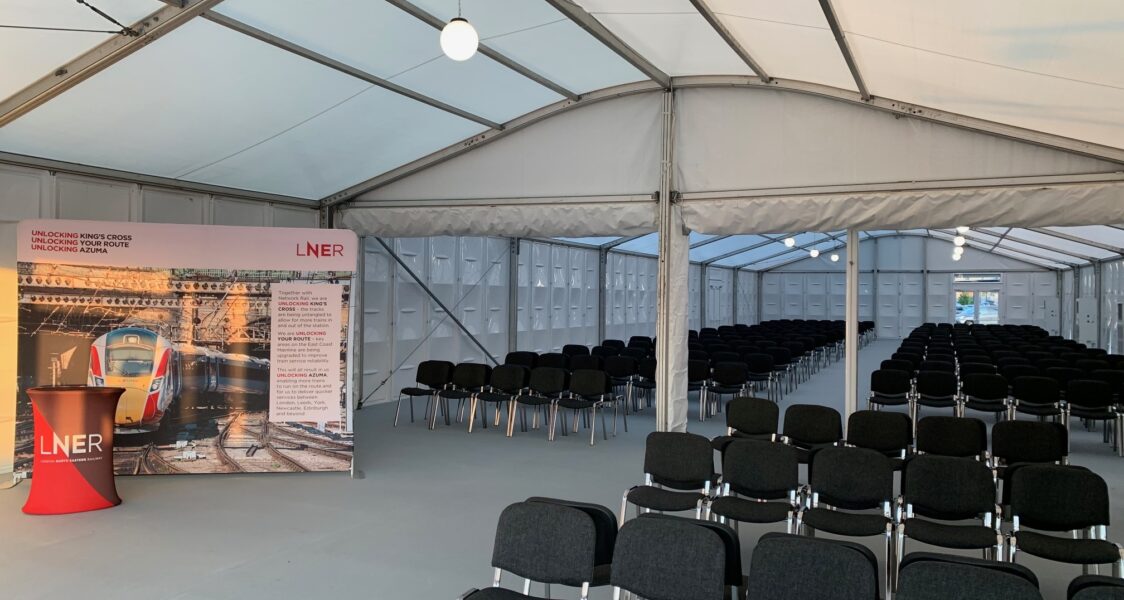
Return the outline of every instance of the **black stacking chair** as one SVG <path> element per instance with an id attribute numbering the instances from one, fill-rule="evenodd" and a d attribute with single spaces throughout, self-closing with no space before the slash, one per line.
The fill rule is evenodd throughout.
<path id="1" fill-rule="evenodd" d="M 595 346 L 590 351 L 590 355 L 600 357 L 603 359 L 610 357 L 620 356 L 620 348 L 605 346 Z"/>
<path id="2" fill-rule="evenodd" d="M 548 430 L 548 440 L 553 434 L 554 428 L 553 418 L 554 414 L 553 405 L 568 388 L 568 372 L 562 368 L 540 366 L 530 371 L 527 393 L 516 396 L 513 400 L 513 406 L 509 413 L 507 436 L 513 437 L 516 411 L 520 414 L 522 431 L 527 431 L 526 412 L 527 407 L 533 407 L 532 428 L 538 428 L 539 417 L 541 412 L 542 419 Z"/>
<path id="3" fill-rule="evenodd" d="M 612 393 L 612 386 L 608 375 L 602 370 L 576 370 L 571 373 L 567 394 L 562 394 L 554 404 L 555 416 L 552 420 L 550 438 L 554 440 L 555 434 L 553 428 L 558 422 L 557 414 L 560 409 L 573 410 L 573 432 L 577 432 L 580 412 L 589 411 L 588 420 L 591 432 L 590 445 L 594 445 L 596 437 L 596 419 L 598 409 L 602 409 L 602 429 L 604 438 L 608 440 L 608 431 L 605 421 L 604 409 L 608 403 L 613 406 L 613 435 L 616 436 L 616 426 L 619 409 L 616 396 Z M 561 419 L 563 435 L 567 435 L 567 424 L 564 412 Z M 627 432 L 627 415 L 624 420 Z"/>
<path id="4" fill-rule="evenodd" d="M 1038 376 L 1025 376 L 1009 380 L 1011 384 L 1011 405 L 1009 418 L 1013 420 L 1019 414 L 1025 414 L 1037 417 L 1052 417 L 1056 419 L 1061 419 L 1063 415 L 1058 384 L 1053 378 Z"/>
<path id="5" fill-rule="evenodd" d="M 586 346 L 578 344 L 567 344 L 563 346 L 561 353 L 569 357 L 584 355 L 590 355 L 590 349 Z"/>
<path id="6" fill-rule="evenodd" d="M 834 445 L 842 439 L 842 418 L 839 412 L 832 408 L 816 405 L 795 404 L 788 407 L 785 414 L 781 441 L 796 448 L 798 458 L 801 463 L 808 463 L 811 452 L 820 448 Z"/>
<path id="7" fill-rule="evenodd" d="M 864 546 L 856 543 L 777 533 L 766 533 L 761 537 L 752 554 L 746 597 L 756 600 L 876 600 L 880 598 L 877 560 L 872 552 Z"/>
<path id="8" fill-rule="evenodd" d="M 917 427 L 916 450 L 920 453 L 966 458 L 974 458 L 986 461 L 988 457 L 987 444 L 987 426 L 982 420 L 964 417 L 930 416 L 921 420 Z"/>
<path id="9" fill-rule="evenodd" d="M 634 389 L 644 390 L 649 407 L 651 402 L 651 392 L 656 389 L 656 379 L 657 359 L 653 358 L 645 358 L 638 361 L 637 368 L 637 376 L 633 385 Z"/>
<path id="10" fill-rule="evenodd" d="M 848 419 L 846 445 L 874 450 L 889 457 L 894 470 L 900 470 L 903 462 L 907 458 L 912 441 L 912 426 L 908 416 L 901 413 L 882 411 L 867 410 L 853 412 Z"/>
<path id="11" fill-rule="evenodd" d="M 959 414 L 958 398 L 959 384 L 955 374 L 950 372 L 940 371 L 920 371 L 916 379 L 914 399 L 911 417 L 916 422 L 920 417 L 920 410 L 922 406 L 932 408 L 952 408 L 954 415 Z"/>
<path id="12" fill-rule="evenodd" d="M 789 446 L 773 442 L 747 439 L 737 439 L 728 446 L 723 454 L 722 485 L 720 495 L 707 504 L 707 513 L 718 517 L 721 522 L 778 523 L 785 522 L 787 533 L 794 533 L 796 517 L 799 512 L 802 500 L 799 479 L 799 464 L 795 451 Z"/>
<path id="13" fill-rule="evenodd" d="M 409 399 L 410 413 L 411 422 L 414 422 L 414 411 L 413 398 L 418 397 L 427 397 L 426 415 L 428 418 L 428 411 L 437 392 L 449 385 L 454 366 L 452 362 L 435 360 L 422 361 L 418 366 L 415 380 L 418 386 L 403 388 L 400 393 L 395 414 L 394 424 L 395 428 L 398 423 L 403 396 Z"/>
<path id="14" fill-rule="evenodd" d="M 979 412 L 992 413 L 997 419 L 1009 412 L 1008 398 L 1009 388 L 1007 381 L 1001 375 L 981 373 L 967 374 L 962 373 L 961 378 L 962 386 L 961 390 L 959 414 L 964 415 L 966 410 L 973 410 Z"/>
<path id="15" fill-rule="evenodd" d="M 534 369 L 537 365 L 538 353 L 527 351 L 515 351 L 507 353 L 504 364 L 524 366 L 529 369 Z"/>
<path id="16" fill-rule="evenodd" d="M 745 392 L 749 378 L 747 364 L 740 362 L 720 362 L 713 365 L 711 379 L 702 389 L 700 393 L 700 408 L 699 419 L 703 420 L 711 414 L 711 402 L 721 402 L 721 396 L 728 395 L 738 396 Z"/>
<path id="17" fill-rule="evenodd" d="M 487 387 L 479 393 L 472 396 L 470 403 L 469 414 L 468 432 L 471 433 L 473 429 L 478 407 L 480 408 L 482 425 L 487 428 L 488 424 L 486 406 L 491 403 L 495 407 L 494 426 L 499 428 L 501 421 L 501 406 L 507 406 L 510 421 L 514 398 L 525 392 L 530 372 L 525 366 L 505 364 L 492 369 Z"/>
<path id="18" fill-rule="evenodd" d="M 594 518 L 581 509 L 556 503 L 527 501 L 510 505 L 501 513 L 497 527 L 491 564 L 495 568 L 492 587 L 479 590 L 472 589 L 459 597 L 464 600 L 536 600 L 529 594 L 531 582 L 579 587 L 582 600 L 587 599 L 595 575 L 598 532 Z M 523 594 L 500 587 L 503 571 L 526 579 Z"/>
<path id="19" fill-rule="evenodd" d="M 1113 564 L 1113 576 L 1120 577 L 1124 558 L 1124 552 L 1119 545 L 1106 540 L 1110 514 L 1108 488 L 1104 480 L 1093 472 L 1081 467 L 1050 465 L 1025 465 L 1016 470 L 1010 475 L 1011 494 L 1010 507 L 1012 523 L 1009 545 L 1010 562 L 1015 562 L 1018 552 L 1024 552 L 1044 559 L 1071 564 L 1090 565 Z M 1076 539 L 1069 535 L 1086 531 L 1090 536 Z M 1064 537 L 1040 532 L 1066 533 Z"/>
<path id="20" fill-rule="evenodd" d="M 716 477 L 713 466 L 713 450 L 708 439 L 700 435 L 682 432 L 651 432 L 646 439 L 644 467 L 644 485 L 630 487 L 623 495 L 619 522 L 624 525 L 628 506 L 633 505 L 640 509 L 668 512 L 695 510 L 695 518 L 701 518 L 704 501 L 708 498 Z"/>
<path id="21" fill-rule="evenodd" d="M 745 578 L 743 574 L 741 555 L 741 545 L 736 531 L 726 524 L 708 520 L 691 519 L 678 516 L 651 513 L 642 515 L 640 519 L 669 520 L 690 524 L 715 534 L 723 541 L 724 551 L 724 585 L 729 591 L 725 594 L 725 598 L 741 598 L 744 592 Z"/>
<path id="22" fill-rule="evenodd" d="M 914 369 L 913 363 L 903 360 L 887 359 L 882 361 L 881 361 L 879 369 L 883 369 L 898 370 L 907 372 L 912 377 Z"/>
<path id="23" fill-rule="evenodd" d="M 791 391 L 794 387 L 793 383 L 792 356 L 790 351 L 785 347 L 769 347 L 766 352 L 772 356 L 774 363 L 774 377 L 777 383 L 778 394 L 778 398 L 783 398 L 785 393 Z M 781 386 L 782 376 L 785 385 Z"/>
<path id="24" fill-rule="evenodd" d="M 1039 376 L 1040 372 L 1039 369 L 1033 366 L 1025 365 L 1012 365 L 1005 368 L 999 369 L 999 372 L 1008 382 L 1013 384 L 1014 380 L 1019 377 L 1034 376 Z"/>
<path id="25" fill-rule="evenodd" d="M 920 372 L 933 371 L 937 371 L 949 373 L 956 373 L 956 366 L 954 362 L 951 362 L 951 356 L 949 361 L 935 360 L 931 359 L 923 361 L 920 365 L 918 371 Z"/>
<path id="26" fill-rule="evenodd" d="M 596 544 L 594 552 L 594 573 L 591 587 L 596 587 L 608 585 L 618 528 L 616 516 L 609 508 L 601 505 L 546 497 L 530 497 L 525 502 L 536 502 L 563 506 L 580 510 L 588 515 L 593 519 L 596 535 Z"/>
<path id="27" fill-rule="evenodd" d="M 1124 600 L 1124 580 L 1107 576 L 1095 575 L 1083 575 L 1074 579 L 1069 585 L 1067 591 L 1067 600 Z"/>
<path id="28" fill-rule="evenodd" d="M 1038 580 L 1032 571 L 1020 565 L 966 557 L 922 552 L 915 552 L 906 556 L 901 563 L 896 600 L 1043 600 L 1038 588 Z"/>
<path id="29" fill-rule="evenodd" d="M 912 389 L 911 374 L 905 370 L 889 369 L 883 368 L 872 372 L 870 385 L 871 391 L 868 400 L 868 408 L 873 409 L 882 406 L 892 406 L 909 405 Z"/>
<path id="30" fill-rule="evenodd" d="M 997 367 L 989 363 L 965 362 L 961 362 L 958 367 L 958 373 L 962 378 L 968 375 L 981 374 L 997 374 Z"/>
<path id="31" fill-rule="evenodd" d="M 698 392 L 699 402 L 700 407 L 699 414 L 699 419 L 703 421 L 704 407 L 707 401 L 703 392 L 710 380 L 711 374 L 710 362 L 706 360 L 689 359 L 687 364 L 688 392 L 694 391 Z"/>
<path id="32" fill-rule="evenodd" d="M 1085 374 L 1081 370 L 1070 367 L 1054 367 L 1047 369 L 1043 372 L 1044 376 L 1054 379 L 1057 383 L 1060 391 L 1062 400 L 1068 401 L 1067 395 L 1069 382 L 1073 380 L 1085 379 Z"/>
<path id="33" fill-rule="evenodd" d="M 909 460 L 903 470 L 902 499 L 897 528 L 897 563 L 901 563 L 907 538 L 930 545 L 961 550 L 983 550 L 987 559 L 1002 560 L 1005 547 L 1004 535 L 1000 530 L 1000 509 L 996 502 L 995 486 L 991 469 L 984 463 L 970 459 L 921 454 Z M 949 521 L 983 520 L 972 524 L 949 523 Z"/>
<path id="34" fill-rule="evenodd" d="M 726 407 L 726 415 L 727 433 L 712 440 L 712 447 L 722 453 L 730 442 L 740 439 L 774 440 L 777 435 L 779 420 L 779 409 L 777 405 L 769 400 L 751 397 L 737 397 L 729 401 Z"/>
<path id="35" fill-rule="evenodd" d="M 651 352 L 646 348 L 627 347 L 620 351 L 620 356 L 626 356 L 637 360 L 641 360 L 649 357 Z"/>
<path id="36" fill-rule="evenodd" d="M 614 388 L 624 388 L 625 409 L 628 410 L 632 400 L 633 385 L 638 374 L 638 368 L 635 359 L 621 356 L 609 356 L 604 359 L 603 367 L 606 373 L 609 375 Z"/>
<path id="37" fill-rule="evenodd" d="M 442 404 L 446 425 L 449 425 L 450 406 L 449 400 L 458 400 L 458 422 L 462 419 L 464 404 L 478 393 L 484 390 L 488 383 L 492 367 L 478 363 L 459 363 L 453 369 L 449 385 L 437 392 L 437 402 Z M 435 429 L 437 414 L 437 409 L 435 405 L 430 422 L 430 429 Z"/>
<path id="38" fill-rule="evenodd" d="M 569 363 L 567 355 L 560 353 L 546 353 L 538 355 L 535 367 L 545 367 L 565 369 L 569 369 Z"/>
<path id="39" fill-rule="evenodd" d="M 1010 501 L 1010 477 L 1017 469 L 1029 464 L 1068 464 L 1068 432 L 1061 423 L 1040 421 L 1004 421 L 995 425 L 992 429 L 992 465 L 996 480 L 1002 485 L 1001 505 L 1008 506 Z"/>
<path id="40" fill-rule="evenodd" d="M 1117 410 L 1117 401 L 1110 386 L 1103 381 L 1084 379 L 1069 380 L 1065 398 L 1064 415 L 1063 419 L 1068 430 L 1071 417 L 1077 417 L 1087 421 L 1099 421 L 1104 423 L 1104 438 L 1108 443 L 1111 428 L 1113 449 L 1124 457 L 1124 447 L 1121 443 L 1121 427 L 1124 423 L 1124 414 Z"/>
<path id="41" fill-rule="evenodd" d="M 758 384 L 765 384 L 765 393 L 768 398 L 775 401 L 778 397 L 774 392 L 774 362 L 771 354 L 756 352 L 743 355 L 743 360 L 746 365 L 748 373 L 748 382 L 756 392 Z"/>
<path id="42" fill-rule="evenodd" d="M 872 450 L 850 447 L 829 447 L 816 450 L 809 466 L 810 499 L 798 518 L 798 523 L 810 534 L 820 531 L 848 537 L 884 536 L 886 565 L 884 589 L 892 589 L 892 545 L 893 517 L 892 513 L 894 476 L 890 460 L 883 454 Z M 853 512 L 849 511 L 864 511 L 881 508 L 881 514 Z"/>
<path id="43" fill-rule="evenodd" d="M 626 343 L 622 340 L 614 339 L 606 339 L 602 341 L 601 346 L 619 348 L 617 349 L 622 349 L 626 347 Z"/>
<path id="44" fill-rule="evenodd" d="M 603 370 L 603 362 L 602 358 L 597 356 L 576 354 L 569 357 L 569 368 L 571 371 L 584 370 Z"/>
<path id="45" fill-rule="evenodd" d="M 638 518 L 625 523 L 618 533 L 612 565 L 611 580 L 617 598 L 622 589 L 645 599 L 660 600 L 689 599 L 694 600 L 723 600 L 726 592 L 727 570 L 726 541 L 714 530 L 687 519 L 669 518 Z"/>

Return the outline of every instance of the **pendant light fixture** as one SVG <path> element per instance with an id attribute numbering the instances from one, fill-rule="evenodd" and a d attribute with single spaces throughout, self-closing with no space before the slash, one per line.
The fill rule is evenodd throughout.
<path id="1" fill-rule="evenodd" d="M 795 246 L 796 242 L 795 238 L 790 236 L 791 237 L 787 237 L 784 241 L 785 246 L 791 248 Z"/>
<path id="2" fill-rule="evenodd" d="M 479 43 L 479 36 L 474 27 L 465 19 L 461 15 L 461 4 L 458 0 L 458 16 L 447 23 L 440 34 L 440 45 L 445 55 L 456 61 L 463 61 L 467 60 L 476 54 Z"/>
<path id="3" fill-rule="evenodd" d="M 838 253 L 832 253 L 830 256 L 830 260 L 833 262 L 838 262 L 840 258 Z"/>

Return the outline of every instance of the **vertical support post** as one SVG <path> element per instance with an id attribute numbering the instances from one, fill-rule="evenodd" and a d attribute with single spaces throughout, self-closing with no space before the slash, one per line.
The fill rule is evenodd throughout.
<path id="1" fill-rule="evenodd" d="M 707 310 L 708 288 L 708 274 L 707 276 L 708 265 L 704 264 L 700 264 L 699 293 L 699 324 L 700 330 L 707 326 Z"/>
<path id="2" fill-rule="evenodd" d="M 755 292 L 756 316 L 754 325 L 763 322 L 763 283 L 764 273 L 761 271 L 755 271 L 755 277 L 756 287 Z"/>
<path id="3" fill-rule="evenodd" d="M 687 333 L 687 318 L 689 299 L 685 282 L 689 272 L 689 244 L 681 214 L 673 202 L 672 184 L 674 131 L 674 91 L 668 90 L 663 93 L 663 137 L 658 212 L 659 239 L 656 344 L 657 371 L 656 376 L 656 431 L 685 431 L 687 420 L 686 347 Z"/>
<path id="4" fill-rule="evenodd" d="M 929 322 L 928 305 L 928 279 L 929 275 L 928 264 L 929 237 L 921 237 L 922 247 L 922 280 L 921 284 L 922 300 L 922 313 L 921 317 L 922 323 Z"/>
<path id="5" fill-rule="evenodd" d="M 507 351 L 512 352 L 518 350 L 518 310 L 519 258 L 520 238 L 509 238 L 507 290 L 508 294 L 507 304 L 508 309 L 507 320 Z"/>
<path id="6" fill-rule="evenodd" d="M 845 376 L 845 420 L 858 409 L 858 362 L 859 340 L 859 281 L 860 243 L 858 230 L 850 227 L 847 231 L 846 306 Z"/>
<path id="7" fill-rule="evenodd" d="M 873 252 L 872 276 L 871 303 L 871 310 L 872 318 L 875 322 L 876 332 L 877 337 L 879 322 L 879 316 L 878 312 L 879 304 L 879 274 L 878 276 L 879 259 L 878 238 L 873 238 L 874 245 Z M 848 248 L 848 253 L 851 251 Z"/>
<path id="8" fill-rule="evenodd" d="M 608 300 L 607 287 L 607 258 L 608 250 L 602 247 L 599 251 L 598 270 L 597 274 L 598 280 L 598 302 L 597 343 L 599 344 L 607 338 L 606 324 L 606 320 L 609 313 L 607 305 Z"/>
<path id="9" fill-rule="evenodd" d="M 351 328 L 353 332 L 358 332 L 349 341 L 353 358 L 352 373 L 352 396 L 351 403 L 353 410 L 359 408 L 359 403 L 366 397 L 364 389 L 364 344 L 365 318 L 365 289 L 366 237 L 359 237 L 357 270 L 351 281 L 349 300 L 351 307 L 351 313 L 356 319 Z"/>
<path id="10" fill-rule="evenodd" d="M 732 272 L 732 290 L 731 325 L 735 325 L 739 323 L 739 316 L 740 292 L 739 288 L 740 270 L 735 268 Z"/>
<path id="11" fill-rule="evenodd" d="M 1104 334 L 1108 321 L 1108 311 L 1105 310 L 1105 304 L 1103 296 L 1103 261 L 1098 260 L 1094 264 L 1094 293 L 1097 313 L 1096 320 L 1097 325 L 1096 338 L 1096 348 L 1104 348 Z"/>

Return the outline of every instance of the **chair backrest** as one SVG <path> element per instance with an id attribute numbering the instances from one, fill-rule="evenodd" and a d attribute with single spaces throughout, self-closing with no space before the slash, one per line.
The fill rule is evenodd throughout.
<path id="1" fill-rule="evenodd" d="M 485 386 L 488 382 L 491 371 L 491 367 L 487 365 L 479 363 L 460 363 L 455 366 L 452 373 L 451 383 L 458 388 L 465 389 L 476 389 Z"/>
<path id="2" fill-rule="evenodd" d="M 718 534 L 687 519 L 670 518 L 639 518 L 628 521 L 618 532 L 610 579 L 611 585 L 634 593 L 648 600 L 722 600 L 724 595 L 726 563 L 725 544 Z"/>
<path id="3" fill-rule="evenodd" d="M 847 442 L 852 445 L 885 453 L 895 453 L 908 449 L 912 441 L 912 422 L 909 416 L 898 412 L 863 410 L 852 413 L 848 419 Z"/>
<path id="4" fill-rule="evenodd" d="M 640 377 L 653 381 L 656 379 L 657 359 L 653 358 L 643 358 L 638 361 L 637 371 Z"/>
<path id="5" fill-rule="evenodd" d="M 532 369 L 537 366 L 538 353 L 527 351 L 513 351 L 506 355 L 504 363 L 509 364 L 520 365 Z"/>
<path id="6" fill-rule="evenodd" d="M 589 355 L 590 351 L 587 346 L 576 344 L 565 344 L 562 349 L 562 353 L 568 356 L 583 355 Z"/>
<path id="7" fill-rule="evenodd" d="M 885 359 L 880 364 L 880 369 L 887 369 L 904 371 L 911 374 L 914 368 L 913 364 L 909 361 L 893 359 Z"/>
<path id="8" fill-rule="evenodd" d="M 596 346 L 591 349 L 591 355 L 605 358 L 614 356 L 618 356 L 620 352 L 620 348 L 607 346 Z"/>
<path id="9" fill-rule="evenodd" d="M 1012 396 L 1021 402 L 1026 402 L 1036 404 L 1051 404 L 1059 402 L 1059 385 L 1053 378 L 1041 376 L 1020 376 L 1011 380 L 1012 390 Z"/>
<path id="10" fill-rule="evenodd" d="M 1008 395 L 1008 381 L 1000 375 L 984 373 L 962 374 L 962 392 L 966 395 L 976 399 L 995 401 L 1006 399 Z"/>
<path id="11" fill-rule="evenodd" d="M 583 511 L 573 507 L 541 502 L 520 502 L 509 506 L 501 513 L 496 532 L 492 561 L 492 566 L 535 581 L 573 586 L 580 586 L 584 582 L 591 582 L 595 565 L 596 529 L 593 518 Z"/>
<path id="12" fill-rule="evenodd" d="M 1031 571 L 1022 565 L 965 557 L 919 552 L 908 554 L 902 561 L 899 572 L 899 588 L 896 599 L 903 600 L 1042 600 L 1037 579 Z"/>
<path id="13" fill-rule="evenodd" d="M 598 370 L 602 370 L 602 358 L 597 356 L 579 354 L 569 356 L 569 369 L 574 370 L 589 369 Z"/>
<path id="14" fill-rule="evenodd" d="M 1107 484 L 1100 476 L 1082 467 L 1036 464 L 1021 466 L 1010 476 L 1010 506 L 1012 516 L 1019 518 L 1022 526 L 1049 531 L 1067 531 L 1109 524 L 1109 498 Z"/>
<path id="15" fill-rule="evenodd" d="M 833 408 L 817 405 L 795 404 L 788 407 L 785 412 L 783 428 L 783 435 L 797 443 L 806 445 L 834 443 L 842 439 L 842 418 L 839 412 Z"/>
<path id="16" fill-rule="evenodd" d="M 956 367 L 949 356 L 950 361 L 945 361 L 934 359 L 931 355 L 930 359 L 922 362 L 919 368 L 920 372 L 933 371 L 937 371 L 951 373 L 955 373 Z"/>
<path id="17" fill-rule="evenodd" d="M 611 384 L 608 376 L 603 370 L 585 369 L 581 369 L 572 371 L 570 379 L 569 391 L 575 395 L 587 398 L 599 397 L 610 393 L 611 389 Z"/>
<path id="18" fill-rule="evenodd" d="M 525 367 L 520 365 L 505 364 L 497 366 L 493 369 L 489 380 L 489 385 L 498 390 L 507 393 L 515 393 L 527 386 L 528 379 L 530 370 Z"/>
<path id="19" fill-rule="evenodd" d="M 540 366 L 533 369 L 530 374 L 529 382 L 529 386 L 533 392 L 542 395 L 551 396 L 556 395 L 567 389 L 568 379 L 568 372 L 564 369 L 553 367 Z"/>
<path id="20" fill-rule="evenodd" d="M 1114 404 L 1113 391 L 1108 384 L 1100 380 L 1084 379 L 1073 379 L 1068 382 L 1066 389 L 1066 400 L 1068 404 L 1085 408 L 1105 408 Z"/>
<path id="21" fill-rule="evenodd" d="M 931 371 L 920 371 L 917 377 L 916 390 L 919 395 L 941 398 L 953 396 L 957 393 L 958 382 L 954 372 L 938 371 Z"/>
<path id="22" fill-rule="evenodd" d="M 714 364 L 712 375 L 712 379 L 717 383 L 721 385 L 731 386 L 742 385 L 748 380 L 748 368 L 744 362 L 721 362 Z"/>
<path id="23" fill-rule="evenodd" d="M 1066 429 L 1061 423 L 1009 420 L 996 423 L 992 428 L 992 455 L 1008 464 L 1019 463 L 1059 463 L 1068 454 L 1067 433 Z"/>
<path id="24" fill-rule="evenodd" d="M 652 475 L 654 481 L 663 485 L 677 489 L 698 489 L 703 487 L 705 483 L 714 480 L 713 455 L 713 447 L 708 439 L 700 435 L 682 432 L 651 432 L 646 439 L 644 472 Z"/>
<path id="25" fill-rule="evenodd" d="M 774 367 L 774 360 L 771 354 L 759 352 L 745 354 L 743 357 L 749 372 L 755 374 L 765 374 L 771 372 Z"/>
<path id="26" fill-rule="evenodd" d="M 618 523 L 615 514 L 607 507 L 601 505 L 546 497 L 530 497 L 525 502 L 536 502 L 566 506 L 583 511 L 593 519 L 596 533 L 595 564 L 599 566 L 611 564 L 618 530 Z"/>
<path id="27" fill-rule="evenodd" d="M 615 339 L 604 339 L 601 344 L 602 346 L 611 347 L 615 347 L 619 349 L 625 348 L 625 343 L 623 340 Z"/>
<path id="28" fill-rule="evenodd" d="M 995 486 L 991 469 L 985 463 L 971 459 L 931 455 L 920 455 L 908 460 L 903 469 L 902 491 L 905 502 L 913 505 L 916 514 L 926 517 L 945 520 L 972 519 L 983 513 L 994 512 L 995 496 Z"/>
<path id="29" fill-rule="evenodd" d="M 569 358 L 567 355 L 560 353 L 545 353 L 539 355 L 536 364 L 539 367 L 548 367 L 565 369 L 569 369 Z"/>
<path id="30" fill-rule="evenodd" d="M 782 498 L 799 486 L 799 461 L 794 449 L 784 444 L 759 440 L 739 439 L 728 445 L 723 455 L 723 483 L 729 483 L 733 491 L 753 498 L 764 499 Z"/>
<path id="31" fill-rule="evenodd" d="M 1044 370 L 1044 375 L 1053 379 L 1058 382 L 1060 390 L 1067 390 L 1068 383 L 1073 380 L 1084 378 L 1084 372 L 1079 369 L 1072 367 L 1052 367 Z"/>
<path id="32" fill-rule="evenodd" d="M 1100 575 L 1083 575 L 1076 578 L 1069 584 L 1067 592 L 1067 600 L 1124 600 L 1124 579 Z"/>
<path id="33" fill-rule="evenodd" d="M 888 458 L 882 453 L 869 449 L 849 447 L 827 447 L 814 452 L 809 467 L 809 482 L 813 493 L 818 494 L 821 502 L 840 508 L 857 509 L 875 508 L 892 499 L 894 478 L 892 466 Z"/>
<path id="34" fill-rule="evenodd" d="M 1039 369 L 1033 366 L 1027 365 L 1012 365 L 998 369 L 999 373 L 1006 378 L 1009 383 L 1020 377 L 1033 376 L 1038 376 L 1040 373 Z"/>
<path id="35" fill-rule="evenodd" d="M 710 363 L 706 360 L 688 360 L 688 381 L 695 383 L 704 382 L 710 378 Z"/>
<path id="36" fill-rule="evenodd" d="M 416 377 L 416 382 L 434 389 L 438 389 L 444 386 L 450 382 L 454 366 L 452 362 L 437 360 L 427 360 L 422 362 L 418 365 Z"/>
<path id="37" fill-rule="evenodd" d="M 727 426 L 743 433 L 754 435 L 768 434 L 777 432 L 779 421 L 779 407 L 774 403 L 765 399 L 750 397 L 736 397 L 727 403 L 726 410 L 726 422 Z"/>
<path id="38" fill-rule="evenodd" d="M 778 533 L 767 533 L 761 537 L 752 554 L 747 591 L 747 597 L 756 600 L 800 600 L 819 599 L 846 600 L 877 600 L 879 596 L 879 571 L 874 554 L 864 546 L 849 542 Z"/>
<path id="39" fill-rule="evenodd" d="M 979 419 L 947 416 L 931 416 L 920 419 L 917 425 L 916 449 L 920 452 L 945 456 L 964 457 L 977 457 L 987 450 L 987 428 L 985 423 Z"/>
<path id="40" fill-rule="evenodd" d="M 645 513 L 640 518 L 649 519 L 670 519 L 689 523 L 715 533 L 722 540 L 725 552 L 725 586 L 736 586 L 740 589 L 744 582 L 741 558 L 741 545 L 737 532 L 730 526 L 719 522 L 693 519 L 687 519 L 683 517 L 653 513 Z"/>
<path id="41" fill-rule="evenodd" d="M 905 370 L 881 368 L 872 372 L 871 377 L 870 389 L 876 395 L 899 395 L 908 393 L 911 389 L 911 373 Z M 882 361 L 885 362 L 903 363 L 906 361 Z"/>
<path id="42" fill-rule="evenodd" d="M 623 356 L 609 356 L 604 359 L 603 366 L 604 370 L 612 377 L 623 378 L 631 377 L 637 373 L 637 363 L 635 359 Z"/>
<path id="43" fill-rule="evenodd" d="M 621 350 L 620 355 L 630 357 L 636 359 L 643 359 L 649 356 L 649 350 L 646 348 L 629 347 Z"/>

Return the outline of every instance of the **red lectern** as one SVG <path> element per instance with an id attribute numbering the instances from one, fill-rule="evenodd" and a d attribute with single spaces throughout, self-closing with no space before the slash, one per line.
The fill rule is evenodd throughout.
<path id="1" fill-rule="evenodd" d="M 34 446 L 33 473 L 29 497 L 22 511 L 29 514 L 63 514 L 108 508 L 122 503 L 115 489 L 113 455 L 114 416 L 119 398 L 125 392 L 124 388 L 73 386 L 31 388 L 27 390 L 32 402 L 34 421 Z"/>

